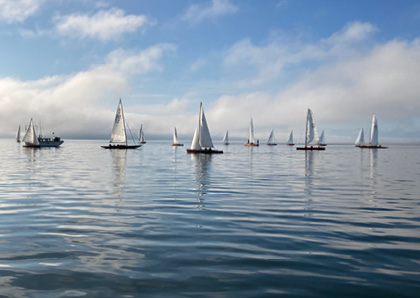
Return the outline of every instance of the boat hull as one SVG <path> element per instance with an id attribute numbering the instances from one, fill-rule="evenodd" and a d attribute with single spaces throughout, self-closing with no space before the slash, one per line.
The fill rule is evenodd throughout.
<path id="1" fill-rule="evenodd" d="M 192 154 L 222 154 L 223 152 L 222 150 L 206 149 L 201 149 L 197 150 L 193 149 L 186 149 L 187 153 Z"/>
<path id="2" fill-rule="evenodd" d="M 275 143 L 271 143 L 266 145 L 270 146 L 277 146 L 277 144 Z"/>
<path id="3" fill-rule="evenodd" d="M 300 150 L 313 151 L 322 151 L 326 149 L 323 147 L 314 147 L 308 146 L 310 147 L 297 147 L 296 150 Z"/>
<path id="4" fill-rule="evenodd" d="M 388 147 L 380 145 L 375 146 L 367 145 L 356 145 L 355 147 L 366 149 L 388 149 Z"/>
<path id="5" fill-rule="evenodd" d="M 182 146 L 184 146 L 184 144 L 172 144 L 171 146 L 177 147 Z"/>
<path id="6" fill-rule="evenodd" d="M 102 148 L 107 149 L 117 149 L 121 150 L 130 149 L 136 149 L 142 146 L 140 145 L 109 145 L 107 146 L 101 146 Z"/>
<path id="7" fill-rule="evenodd" d="M 294 146 L 296 144 L 285 144 L 288 146 Z"/>
<path id="8" fill-rule="evenodd" d="M 48 141 L 46 142 L 40 142 L 39 147 L 43 148 L 44 147 L 59 147 L 62 143 L 63 145 L 64 141 Z"/>
<path id="9" fill-rule="evenodd" d="M 244 143 L 244 146 L 253 147 L 258 147 L 259 145 L 260 144 L 252 143 Z"/>

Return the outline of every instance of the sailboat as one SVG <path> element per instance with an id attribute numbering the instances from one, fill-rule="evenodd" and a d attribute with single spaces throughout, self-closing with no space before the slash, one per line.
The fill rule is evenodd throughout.
<path id="1" fill-rule="evenodd" d="M 245 146 L 259 146 L 259 141 L 258 139 L 256 143 L 255 141 L 254 134 L 253 120 L 251 117 L 249 127 L 249 137 L 246 144 L 245 142 L 244 145 Z"/>
<path id="2" fill-rule="evenodd" d="M 319 145 L 322 146 L 327 146 L 326 142 L 325 141 L 324 131 L 323 129 L 319 138 Z"/>
<path id="3" fill-rule="evenodd" d="M 144 130 L 143 132 L 142 123 L 140 128 L 139 135 L 139 144 L 144 144 L 146 143 L 144 135 Z"/>
<path id="4" fill-rule="evenodd" d="M 173 143 L 172 146 L 184 146 L 184 144 L 179 143 L 179 140 L 178 139 L 176 127 L 174 129 L 173 139 Z"/>
<path id="5" fill-rule="evenodd" d="M 34 128 L 32 117 L 31 119 L 28 128 L 22 140 L 25 144 L 24 143 L 23 147 L 29 147 L 38 148 L 40 147 L 38 138 L 35 131 L 35 126 Z"/>
<path id="6" fill-rule="evenodd" d="M 298 147 L 295 149 L 300 150 L 325 150 L 325 148 L 320 146 L 319 143 L 319 137 L 317 128 L 314 119 L 312 111 L 308 108 L 307 115 L 306 123 L 305 142 L 305 146 L 303 147 Z"/>
<path id="7" fill-rule="evenodd" d="M 21 142 L 20 136 L 21 126 L 19 125 L 16 137 L 16 141 L 19 142 Z"/>
<path id="8" fill-rule="evenodd" d="M 125 121 L 121 98 L 120 100 L 117 109 L 113 127 L 109 143 L 109 145 L 105 146 L 101 146 L 102 148 L 109 149 L 135 149 L 141 147 L 141 144 L 132 145 L 128 145 L 126 132 Z"/>
<path id="9" fill-rule="evenodd" d="M 222 141 L 224 145 L 229 145 L 230 144 L 229 141 L 228 131 L 227 130 L 224 136 L 223 141 Z"/>
<path id="10" fill-rule="evenodd" d="M 290 146 L 294 146 L 293 139 L 293 129 L 290 133 L 289 137 L 286 143 L 286 145 Z"/>
<path id="11" fill-rule="evenodd" d="M 375 114 L 372 115 L 370 130 L 369 139 L 369 140 L 368 144 L 364 144 L 358 145 L 356 143 L 356 147 L 362 148 L 379 149 L 387 149 L 388 147 L 383 146 L 379 145 L 378 140 L 378 126 Z"/>
<path id="12" fill-rule="evenodd" d="M 362 128 L 359 133 L 357 138 L 355 142 L 355 147 L 359 147 L 364 144 L 364 132 L 363 128 Z"/>
<path id="13" fill-rule="evenodd" d="M 223 150 L 215 150 L 212 141 L 207 123 L 203 108 L 200 102 L 200 106 L 199 119 L 198 124 L 196 128 L 190 149 L 187 149 L 187 153 L 205 153 L 203 154 L 223 153 Z"/>
<path id="14" fill-rule="evenodd" d="M 278 145 L 277 144 L 276 142 L 275 144 L 274 130 L 272 130 L 269 136 L 267 143 L 267 145 L 272 146 Z"/>
<path id="15" fill-rule="evenodd" d="M 22 140 L 25 144 L 22 146 L 25 147 L 39 148 L 42 147 L 59 147 L 64 141 L 59 137 L 54 136 L 54 132 L 53 131 L 53 136 L 50 138 L 46 138 L 42 137 L 42 135 L 37 136 L 33 122 L 32 117 L 31 119 L 28 128 Z"/>

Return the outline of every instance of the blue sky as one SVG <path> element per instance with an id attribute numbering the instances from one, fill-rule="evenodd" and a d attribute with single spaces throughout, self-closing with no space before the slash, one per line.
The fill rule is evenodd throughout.
<path id="1" fill-rule="evenodd" d="M 249 117 L 253 117 L 256 137 L 264 142 L 273 128 L 278 142 L 285 141 L 290 130 L 294 130 L 297 141 L 302 137 L 307 107 L 312 109 L 319 128 L 325 130 L 327 141 L 353 142 L 360 128 L 368 128 L 371 115 L 375 113 L 379 122 L 380 142 L 420 142 L 420 32 L 420 3 L 416 1 L 395 1 L 203 0 L 127 0 L 123 1 L 53 0 L 0 0 L 0 136 L 13 137 L 18 125 L 26 125 L 31 117 L 42 124 L 44 135 L 53 130 L 64 138 L 108 138 L 118 100 L 122 98 L 127 120 L 132 130 L 137 131 L 142 123 L 147 137 L 166 138 L 176 125 L 179 135 L 187 140 L 191 138 L 198 117 L 199 101 L 203 102 L 213 139 L 217 142 L 228 129 L 231 137 L 246 140 Z"/>

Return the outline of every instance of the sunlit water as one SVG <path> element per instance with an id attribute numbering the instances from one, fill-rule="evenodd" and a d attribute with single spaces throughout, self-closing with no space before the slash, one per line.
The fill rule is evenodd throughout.
<path id="1" fill-rule="evenodd" d="M 13 297 L 299 297 L 418 297 L 420 290 L 420 146 L 394 145 L 386 150 L 362 150 L 349 145 L 328 146 L 325 152 L 304 152 L 285 146 L 249 148 L 239 144 L 217 147 L 226 151 L 223 155 L 199 156 L 186 154 L 185 147 L 173 148 L 169 142 L 149 142 L 138 150 L 112 151 L 99 148 L 107 142 L 66 140 L 61 149 L 27 149 L 11 140 L 0 140 L 0 295 Z"/>

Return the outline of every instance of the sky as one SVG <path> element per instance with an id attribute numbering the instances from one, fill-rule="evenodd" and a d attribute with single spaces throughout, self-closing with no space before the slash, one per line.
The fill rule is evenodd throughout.
<path id="1" fill-rule="evenodd" d="M 137 137 L 141 123 L 147 139 L 170 139 L 175 126 L 181 139 L 191 140 L 198 118 L 199 106 L 202 101 L 213 142 L 220 142 L 227 129 L 231 139 L 247 141 L 249 119 L 253 119 L 256 138 L 265 143 L 273 128 L 278 142 L 284 142 L 292 129 L 297 143 L 303 141 L 307 108 L 312 110 L 319 130 L 325 130 L 326 142 L 354 142 L 360 129 L 368 130 L 373 112 L 378 120 L 380 143 L 403 142 L 420 142 L 420 1 L 361 0 L 345 1 L 317 0 L 175 0 L 0 0 L 0 137 L 13 138 L 19 125 L 26 127 L 32 117 L 45 137 L 54 132 L 63 138 L 109 139 L 119 98 L 121 97 L 129 129 Z"/>

